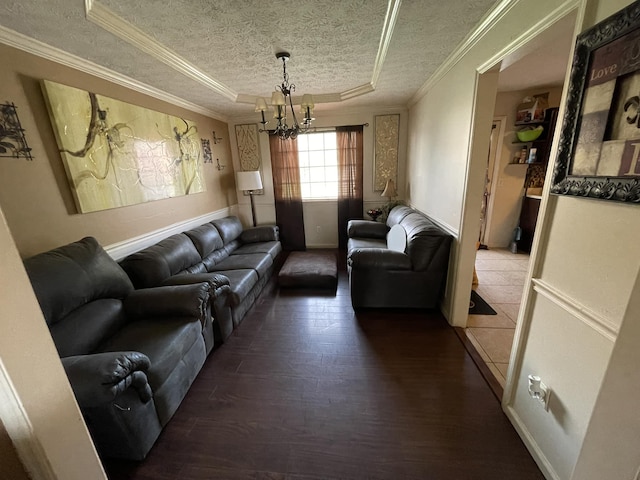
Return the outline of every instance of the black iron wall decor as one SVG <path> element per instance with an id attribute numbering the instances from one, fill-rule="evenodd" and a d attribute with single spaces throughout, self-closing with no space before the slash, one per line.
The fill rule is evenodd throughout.
<path id="1" fill-rule="evenodd" d="M 17 107 L 12 103 L 0 104 L 0 157 L 23 158 L 29 160 L 33 160 L 31 153 L 31 149 L 28 145 L 25 136 L 25 131 L 21 126 L 17 112 Z"/>
<path id="2" fill-rule="evenodd" d="M 209 140 L 201 138 L 201 142 L 203 153 L 203 163 L 212 163 L 212 153 Z"/>
<path id="3" fill-rule="evenodd" d="M 566 108 L 554 171 L 551 193 L 639 204 L 640 200 L 640 1 L 637 1 L 581 34 L 577 38 Z"/>

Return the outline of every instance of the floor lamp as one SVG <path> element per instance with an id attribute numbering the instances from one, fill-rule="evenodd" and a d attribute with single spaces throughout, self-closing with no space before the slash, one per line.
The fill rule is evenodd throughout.
<path id="1" fill-rule="evenodd" d="M 241 172 L 237 172 L 236 175 L 237 188 L 248 193 L 250 197 L 251 210 L 252 214 L 253 226 L 256 227 L 256 218 L 253 195 L 255 191 L 263 188 L 263 187 L 259 171 L 245 171 Z"/>

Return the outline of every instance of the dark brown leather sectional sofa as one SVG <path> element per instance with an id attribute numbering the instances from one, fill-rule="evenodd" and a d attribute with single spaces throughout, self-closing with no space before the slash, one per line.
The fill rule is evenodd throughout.
<path id="1" fill-rule="evenodd" d="M 140 460 L 145 457 L 163 428 L 176 411 L 214 346 L 223 342 L 240 322 L 272 275 L 282 249 L 277 226 L 263 226 L 244 230 L 237 217 L 225 217 L 170 237 L 123 260 L 120 265 L 109 256 L 94 238 L 90 237 L 26 259 L 24 264 L 77 400 L 101 456 Z"/>

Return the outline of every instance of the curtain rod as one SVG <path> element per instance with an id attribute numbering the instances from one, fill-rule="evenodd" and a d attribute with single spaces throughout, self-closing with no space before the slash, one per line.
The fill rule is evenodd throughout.
<path id="1" fill-rule="evenodd" d="M 349 125 L 340 125 L 324 127 L 312 127 L 308 129 L 306 133 L 311 132 L 332 131 L 333 131 L 338 128 L 350 127 L 354 127 L 359 126 L 368 127 L 369 123 L 368 122 L 363 124 Z"/>

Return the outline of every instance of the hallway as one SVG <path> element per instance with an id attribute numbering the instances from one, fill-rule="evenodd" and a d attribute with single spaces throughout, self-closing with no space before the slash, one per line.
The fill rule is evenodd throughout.
<path id="1" fill-rule="evenodd" d="M 465 333 L 481 357 L 500 384 L 504 388 L 516 323 L 529 261 L 529 254 L 522 252 L 514 254 L 507 249 L 492 249 L 490 250 L 478 250 L 475 264 L 479 284 L 473 288 L 496 311 L 498 315 L 469 315 L 467 326 Z"/>

